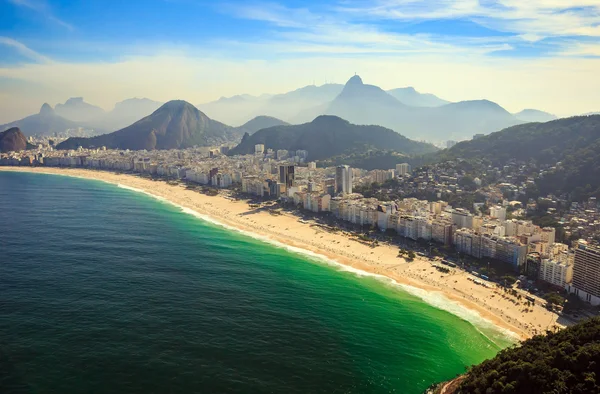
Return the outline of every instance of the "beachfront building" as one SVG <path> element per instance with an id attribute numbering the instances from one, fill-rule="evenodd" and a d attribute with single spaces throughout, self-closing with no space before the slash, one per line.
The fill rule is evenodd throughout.
<path id="1" fill-rule="evenodd" d="M 279 182 L 285 185 L 286 185 L 287 188 L 291 188 L 294 184 L 295 174 L 296 167 L 293 165 L 289 165 L 285 164 L 287 165 L 280 165 L 279 168 Z"/>
<path id="2" fill-rule="evenodd" d="M 351 168 L 347 165 L 343 165 L 336 168 L 336 175 L 335 179 L 336 187 L 336 193 L 352 194 L 353 178 L 353 173 Z"/>
<path id="3" fill-rule="evenodd" d="M 566 261 L 562 262 L 550 259 L 542 259 L 540 264 L 539 273 L 539 279 L 562 288 L 565 288 L 567 284 L 571 282 L 573 277 L 573 266 L 572 262 Z"/>
<path id="4" fill-rule="evenodd" d="M 575 249 L 572 284 L 566 287 L 568 291 L 575 294 L 581 299 L 594 305 L 600 305 L 600 246 L 590 244 L 583 240 L 579 240 Z"/>

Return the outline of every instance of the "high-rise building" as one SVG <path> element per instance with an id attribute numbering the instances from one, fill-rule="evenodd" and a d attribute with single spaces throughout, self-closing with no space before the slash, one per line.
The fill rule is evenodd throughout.
<path id="1" fill-rule="evenodd" d="M 596 245 L 591 245 L 581 239 L 577 244 L 575 251 L 572 285 L 568 287 L 569 292 L 576 294 L 581 299 L 594 305 L 600 305 L 600 247 Z"/>
<path id="2" fill-rule="evenodd" d="M 352 194 L 353 174 L 352 169 L 347 165 L 341 165 L 336 168 L 336 193 Z"/>
<path id="3" fill-rule="evenodd" d="M 494 206 L 490 208 L 490 216 L 496 218 L 501 221 L 505 221 L 506 219 L 506 212 L 507 212 L 505 207 L 498 206 Z"/>
<path id="4" fill-rule="evenodd" d="M 295 176 L 295 166 L 293 165 L 280 165 L 279 168 L 279 182 L 286 185 L 287 189 L 288 188 L 292 187 L 294 182 Z"/>
<path id="5" fill-rule="evenodd" d="M 396 175 L 399 176 L 403 176 L 407 174 L 410 174 L 411 170 L 411 166 L 407 163 L 403 163 L 399 164 L 396 164 Z"/>
<path id="6" fill-rule="evenodd" d="M 255 153 L 256 155 L 263 154 L 265 149 L 265 148 L 264 144 L 256 144 L 255 147 Z"/>

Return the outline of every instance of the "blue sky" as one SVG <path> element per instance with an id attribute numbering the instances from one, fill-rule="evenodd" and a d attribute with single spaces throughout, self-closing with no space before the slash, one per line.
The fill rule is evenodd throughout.
<path id="1" fill-rule="evenodd" d="M 451 100 L 490 98 L 511 110 L 534 106 L 563 115 L 600 110 L 599 85 L 591 80 L 595 72 L 600 73 L 600 0 L 407 0 L 265 1 L 141 0 L 120 1 L 0 0 L 0 108 L 0 119 L 23 114 L 48 101 L 53 104 L 79 94 L 109 109 L 119 99 L 143 95 L 163 101 L 176 96 L 198 103 L 238 93 L 277 93 L 315 82 L 332 81 L 342 83 L 356 71 L 368 82 L 391 88 L 411 85 Z"/>

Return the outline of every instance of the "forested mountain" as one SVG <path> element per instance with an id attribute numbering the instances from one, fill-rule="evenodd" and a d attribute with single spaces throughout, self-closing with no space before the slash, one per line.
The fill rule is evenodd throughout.
<path id="1" fill-rule="evenodd" d="M 596 317 L 554 333 L 549 333 L 545 336 L 536 336 L 524 342 L 520 346 L 503 350 L 495 357 L 471 368 L 466 374 L 445 385 L 444 394 L 494 394 L 498 393 L 515 394 L 523 393 L 534 394 L 561 393 L 587 394 L 600 392 L 600 318 Z"/>
<path id="2" fill-rule="evenodd" d="M 542 194 L 554 193 L 559 195 L 565 193 L 600 196 L 600 115 L 592 115 L 560 119 L 545 123 L 529 123 L 508 128 L 481 138 L 462 142 L 447 150 L 437 153 L 437 161 L 450 160 L 458 158 L 466 159 L 475 158 L 488 160 L 493 166 L 502 166 L 512 160 L 533 161 L 541 165 L 550 165 L 551 169 L 543 173 L 535 182 Z"/>
<path id="3" fill-rule="evenodd" d="M 14 127 L 3 132 L 0 132 L 0 152 L 4 153 L 14 151 L 16 152 L 32 148 L 34 147 L 28 143 L 25 135 L 21 132 L 19 128 Z"/>
<path id="4" fill-rule="evenodd" d="M 71 138 L 59 144 L 57 149 L 75 149 L 80 146 L 87 148 L 106 146 L 106 148 L 139 150 L 146 149 L 176 149 L 196 146 L 207 146 L 240 137 L 240 132 L 233 128 L 212 120 L 189 103 L 179 100 L 174 100 L 166 103 L 150 115 L 121 130 L 108 134 L 101 135 L 93 138 Z"/>
<path id="5" fill-rule="evenodd" d="M 278 126 L 260 130 L 251 136 L 246 134 L 239 145 L 230 151 L 230 155 L 254 153 L 255 144 L 264 144 L 266 149 L 305 150 L 309 151 L 309 160 L 320 160 L 356 150 L 368 150 L 369 148 L 393 150 L 409 154 L 418 154 L 437 151 L 435 147 L 429 144 L 411 140 L 391 130 L 378 126 L 361 126 L 352 124 L 347 121 L 335 116 L 319 116 L 311 122 L 300 125 Z"/>

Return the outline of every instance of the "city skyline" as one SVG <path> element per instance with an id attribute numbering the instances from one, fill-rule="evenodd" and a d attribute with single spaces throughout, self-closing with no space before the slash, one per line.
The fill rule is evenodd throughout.
<path id="1" fill-rule="evenodd" d="M 0 120 L 9 121 L 36 112 L 44 101 L 54 105 L 71 97 L 82 96 L 89 102 L 109 110 L 115 102 L 132 97 L 145 97 L 162 101 L 179 98 L 198 104 L 237 94 L 281 93 L 314 83 L 318 85 L 328 82 L 343 83 L 356 72 L 385 89 L 408 86 L 454 101 L 485 98 L 498 103 L 513 113 L 530 107 L 565 116 L 598 111 L 600 88 L 593 74 L 600 68 L 599 6 L 591 0 L 578 0 L 566 6 L 547 0 L 525 5 L 507 0 L 485 3 L 462 1 L 445 2 L 435 1 L 388 2 L 335 2 L 298 4 L 293 2 L 246 3 L 236 2 L 214 4 L 202 1 L 132 2 L 107 8 L 94 1 L 76 5 L 55 1 L 31 0 L 5 0 L 0 5 L 4 27 L 0 32 L 0 52 L 4 57 L 0 69 L 1 103 Z"/>

